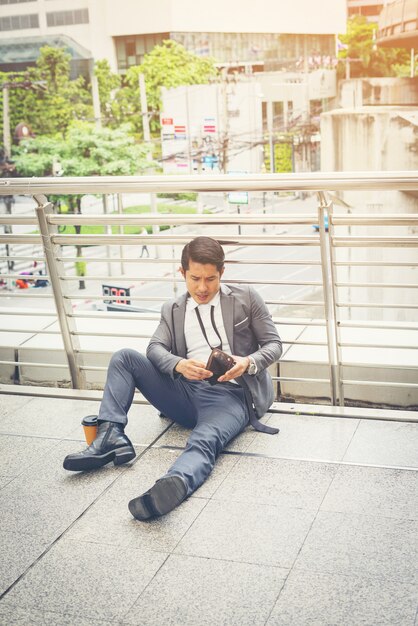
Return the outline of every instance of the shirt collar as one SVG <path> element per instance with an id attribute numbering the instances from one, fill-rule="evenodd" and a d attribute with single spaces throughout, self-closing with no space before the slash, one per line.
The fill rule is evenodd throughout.
<path id="1" fill-rule="evenodd" d="M 212 305 L 216 307 L 219 304 L 220 300 L 220 292 L 222 288 L 222 285 L 221 288 L 211 300 L 207 303 L 200 306 L 205 306 Z M 187 302 L 187 308 L 188 310 L 192 310 L 198 307 L 200 305 L 189 295 Z"/>

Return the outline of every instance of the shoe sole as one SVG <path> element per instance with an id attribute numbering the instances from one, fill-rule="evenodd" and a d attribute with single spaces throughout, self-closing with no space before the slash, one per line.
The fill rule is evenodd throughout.
<path id="1" fill-rule="evenodd" d="M 63 468 L 69 471 L 87 471 L 100 468 L 113 461 L 115 466 L 124 464 L 136 457 L 136 452 L 131 446 L 125 446 L 109 452 L 105 454 L 88 457 L 71 459 L 71 458 L 64 459 Z"/>
<path id="2" fill-rule="evenodd" d="M 135 519 L 142 521 L 146 520 L 166 514 L 178 506 L 186 498 L 187 489 L 183 479 L 178 476 L 171 476 L 158 480 L 149 492 L 130 501 L 128 505 L 129 510 Z"/>

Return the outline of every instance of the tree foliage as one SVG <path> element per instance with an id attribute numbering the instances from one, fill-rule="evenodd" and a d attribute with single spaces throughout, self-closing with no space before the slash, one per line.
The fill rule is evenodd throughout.
<path id="1" fill-rule="evenodd" d="M 70 56 L 64 49 L 45 46 L 40 49 L 40 54 L 34 67 L 30 67 L 26 71 L 17 73 L 2 73 L 1 78 L 2 82 L 8 82 L 11 86 L 9 91 L 10 109 L 10 126 L 12 134 L 18 123 L 23 122 L 29 125 L 34 133 L 38 135 L 52 135 L 59 133 L 64 136 L 70 124 L 76 119 L 91 119 L 93 114 L 91 95 L 85 84 L 84 78 L 80 76 L 74 80 L 70 80 Z M 27 85 L 22 89 L 22 84 Z"/>
<path id="2" fill-rule="evenodd" d="M 391 48 L 382 48 L 377 46 L 374 38 L 377 31 L 377 24 L 369 23 L 364 16 L 356 15 L 348 19 L 347 28 L 347 33 L 339 36 L 339 41 L 347 47 L 339 51 L 339 59 L 350 59 L 350 77 L 372 77 L 397 76 L 396 67 L 408 63 L 409 55 L 405 49 Z M 345 74 L 344 63 L 339 63 L 339 73 L 342 78 Z"/>
<path id="3" fill-rule="evenodd" d="M 74 122 L 69 128 L 64 138 L 57 135 L 53 137 L 39 136 L 21 142 L 14 155 L 17 170 L 21 176 L 51 176 L 53 172 L 53 165 L 56 160 L 60 162 L 62 171 L 65 176 L 125 175 L 138 174 L 150 166 L 147 157 L 148 148 L 144 145 L 137 144 L 129 134 L 126 128 L 113 129 L 105 128 L 97 128 L 93 124 L 85 122 Z"/>

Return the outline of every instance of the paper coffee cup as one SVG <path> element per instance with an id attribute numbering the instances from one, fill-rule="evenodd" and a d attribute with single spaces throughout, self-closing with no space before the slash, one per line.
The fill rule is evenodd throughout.
<path id="1" fill-rule="evenodd" d="M 83 418 L 82 423 L 83 428 L 86 441 L 89 446 L 92 443 L 96 437 L 97 433 L 97 425 L 98 415 L 88 415 Z"/>

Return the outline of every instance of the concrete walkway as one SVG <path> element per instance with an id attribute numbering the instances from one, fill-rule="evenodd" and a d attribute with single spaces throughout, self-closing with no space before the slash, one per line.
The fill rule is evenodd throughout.
<path id="1" fill-rule="evenodd" d="M 244 625 L 319 626 L 418 626 L 418 423 L 385 421 L 386 411 L 347 411 L 348 417 L 323 417 L 310 415 L 306 407 L 294 407 L 294 414 L 271 414 L 265 418 L 282 430 L 277 437 L 248 430 L 236 439 L 220 459 L 211 477 L 196 493 L 168 516 L 144 523 L 134 521 L 127 508 L 128 500 L 146 490 L 169 466 L 185 444 L 187 432 L 158 415 L 149 405 L 133 404 L 127 432 L 135 444 L 138 456 L 133 464 L 119 468 L 109 466 L 86 475 L 64 472 L 61 461 L 66 454 L 83 447 L 80 417 L 97 412 L 98 401 L 0 394 L 0 505 L 1 509 L 0 624 L 10 626 L 17 624 L 97 626 L 108 624 L 222 626 Z"/>

